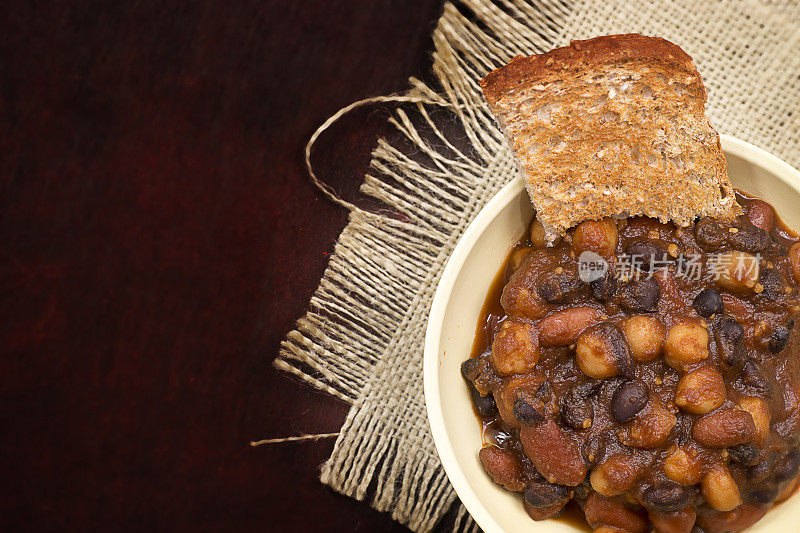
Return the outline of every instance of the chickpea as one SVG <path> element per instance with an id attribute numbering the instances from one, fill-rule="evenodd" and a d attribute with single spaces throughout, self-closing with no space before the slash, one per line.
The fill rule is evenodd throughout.
<path id="1" fill-rule="evenodd" d="M 639 414 L 636 419 L 632 422 L 630 430 L 630 438 L 623 444 L 641 448 L 654 448 L 660 445 L 667 440 L 673 428 L 677 422 L 677 418 L 658 401 L 652 401 L 650 409 L 647 411 Z"/>
<path id="2" fill-rule="evenodd" d="M 796 243 L 791 247 L 788 255 L 792 273 L 794 278 L 797 283 L 800 283 L 800 243 Z"/>
<path id="3" fill-rule="evenodd" d="M 764 399 L 756 397 L 745 397 L 738 402 L 741 408 L 750 413 L 755 424 L 756 432 L 756 442 L 761 444 L 768 436 L 770 431 L 771 417 L 771 413 L 769 405 Z"/>
<path id="4" fill-rule="evenodd" d="M 590 482 L 594 490 L 603 496 L 610 497 L 623 493 L 631 487 L 640 473 L 640 469 L 631 459 L 630 455 L 618 454 L 614 454 L 608 458 L 605 462 L 593 470 L 590 476 Z"/>
<path id="5" fill-rule="evenodd" d="M 722 287 L 733 292 L 745 292 L 754 288 L 759 279 L 759 261 L 757 257 L 747 253 L 738 251 L 732 251 L 716 255 L 709 262 L 709 267 L 716 276 L 716 283 Z"/>
<path id="6" fill-rule="evenodd" d="M 666 457 L 663 464 L 665 475 L 670 479 L 683 485 L 689 486 L 694 485 L 700 482 L 702 474 L 700 470 L 697 458 L 689 449 L 679 447 L 673 453 Z"/>
<path id="7" fill-rule="evenodd" d="M 576 360 L 582 372 L 588 376 L 597 379 L 603 379 L 617 375 L 623 371 L 627 371 L 630 367 L 631 363 L 630 349 L 621 331 L 616 325 L 609 323 L 600 323 L 585 330 L 578 339 L 576 349 Z"/>
<path id="8" fill-rule="evenodd" d="M 630 317 L 623 325 L 625 336 L 631 348 L 633 359 L 639 362 L 646 362 L 654 359 L 662 352 L 665 335 L 665 329 L 663 325 L 657 318 L 643 315 Z"/>
<path id="9" fill-rule="evenodd" d="M 492 344 L 491 361 L 496 370 L 502 375 L 521 374 L 527 373 L 534 368 L 538 361 L 540 351 L 537 331 L 531 324 L 519 322 L 510 322 L 496 336 Z"/>
<path id="10" fill-rule="evenodd" d="M 685 366 L 693 364 L 705 359 L 709 356 L 708 346 L 709 336 L 706 327 L 697 322 L 683 322 L 675 325 L 668 331 L 664 345 L 665 359 L 668 364 L 677 370 L 683 370 Z"/>
<path id="11" fill-rule="evenodd" d="M 536 218 L 532 223 L 530 227 L 530 241 L 534 247 L 541 247 L 545 245 L 545 231 L 543 226 L 541 222 Z"/>
<path id="12" fill-rule="evenodd" d="M 601 220 L 592 220 L 581 222 L 573 232 L 572 250 L 577 257 L 584 251 L 591 251 L 609 259 L 614 255 L 618 241 L 618 235 L 616 222 L 610 218 L 606 218 Z"/>
<path id="13" fill-rule="evenodd" d="M 705 414 L 721 406 L 726 398 L 726 389 L 723 377 L 717 370 L 709 367 L 704 367 L 688 373 L 681 378 L 677 386 L 675 396 L 675 403 L 683 410 L 692 414 Z"/>
<path id="14" fill-rule="evenodd" d="M 716 510 L 725 512 L 733 510 L 742 503 L 738 487 L 728 471 L 720 466 L 710 471 L 703 479 L 701 485 L 702 494 L 708 503 Z"/>

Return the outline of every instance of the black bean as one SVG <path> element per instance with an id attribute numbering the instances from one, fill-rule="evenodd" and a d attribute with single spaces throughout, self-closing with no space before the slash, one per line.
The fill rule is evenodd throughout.
<path id="1" fill-rule="evenodd" d="M 715 324 L 715 332 L 719 334 L 724 339 L 734 345 L 739 343 L 743 340 L 744 334 L 744 329 L 737 321 L 731 318 L 723 318 Z"/>
<path id="2" fill-rule="evenodd" d="M 744 384 L 756 389 L 761 396 L 767 396 L 771 394 L 772 387 L 763 370 L 759 362 L 752 360 L 748 360 L 744 365 L 742 369 L 742 381 Z"/>
<path id="3" fill-rule="evenodd" d="M 594 416 L 594 410 L 589 398 L 596 388 L 596 384 L 589 382 L 581 384 L 575 386 L 566 392 L 561 400 L 560 417 L 563 423 L 569 427 L 576 430 L 585 429 L 590 426 Z"/>
<path id="4" fill-rule="evenodd" d="M 749 503 L 756 505 L 764 505 L 772 503 L 776 498 L 778 494 L 778 487 L 772 483 L 768 483 L 760 486 L 749 492 L 744 495 L 744 500 Z"/>
<path id="5" fill-rule="evenodd" d="M 790 331 L 785 327 L 779 325 L 774 331 L 770 337 L 769 344 L 769 348 L 772 353 L 779 353 L 785 348 L 788 343 L 790 336 Z"/>
<path id="6" fill-rule="evenodd" d="M 604 436 L 595 434 L 586 439 L 581 447 L 582 456 L 588 465 L 593 465 L 599 461 L 605 449 Z"/>
<path id="7" fill-rule="evenodd" d="M 745 220 L 736 225 L 737 232 L 727 234 L 727 242 L 735 249 L 750 253 L 755 253 L 764 251 L 769 247 L 771 240 L 767 232 L 760 228 L 754 226 Z"/>
<path id="8" fill-rule="evenodd" d="M 665 512 L 673 512 L 684 509 L 688 503 L 689 497 L 688 491 L 679 484 L 672 482 L 661 482 L 645 490 L 642 496 L 642 501 L 646 507 L 655 510 Z"/>
<path id="9" fill-rule="evenodd" d="M 475 379 L 479 371 L 479 357 L 472 357 L 463 362 L 460 369 L 463 377 L 467 380 L 471 382 Z"/>
<path id="10" fill-rule="evenodd" d="M 547 274 L 540 279 L 537 291 L 540 297 L 546 301 L 552 303 L 561 303 L 581 289 L 583 284 L 574 271 L 562 269 L 560 273 L 552 272 Z"/>
<path id="11" fill-rule="evenodd" d="M 729 318 L 723 318 L 714 324 L 713 331 L 714 336 L 719 352 L 721 358 L 729 367 L 737 367 L 744 363 L 746 356 L 746 348 L 741 342 L 744 335 L 744 331 L 741 325 L 733 319 Z"/>
<path id="12" fill-rule="evenodd" d="M 754 482 L 759 482 L 764 480 L 770 476 L 777 461 L 777 454 L 773 452 L 766 455 L 754 465 L 748 468 L 746 472 L 748 478 Z"/>
<path id="13" fill-rule="evenodd" d="M 700 316 L 707 318 L 715 314 L 722 314 L 724 310 L 724 304 L 719 292 L 712 288 L 706 288 L 697 295 L 693 302 L 693 307 Z"/>
<path id="14" fill-rule="evenodd" d="M 491 416 L 497 412 L 497 406 L 494 398 L 492 394 L 488 394 L 485 396 L 481 396 L 481 395 L 471 382 L 468 382 L 471 397 L 475 410 L 480 416 L 485 417 Z"/>
<path id="15" fill-rule="evenodd" d="M 632 265 L 642 272 L 651 272 L 667 266 L 667 262 L 671 262 L 671 259 L 660 245 L 652 241 L 639 241 L 628 244 L 625 249 L 625 253 L 629 256 Z"/>
<path id="16" fill-rule="evenodd" d="M 570 491 L 568 487 L 561 485 L 554 484 L 546 482 L 540 483 L 532 483 L 526 489 L 524 495 L 524 499 L 526 503 L 534 507 L 547 507 L 563 501 L 569 498 Z"/>
<path id="17" fill-rule="evenodd" d="M 790 480 L 794 478 L 800 468 L 800 450 L 791 450 L 777 463 L 774 472 L 774 479 L 779 482 L 782 482 Z"/>
<path id="18" fill-rule="evenodd" d="M 644 383 L 637 379 L 624 382 L 614 393 L 611 400 L 611 412 L 613 417 L 620 423 L 626 423 L 633 419 L 647 404 L 649 397 L 649 392 L 647 387 Z"/>
<path id="19" fill-rule="evenodd" d="M 725 241 L 727 231 L 716 219 L 706 217 L 699 220 L 695 225 L 695 236 L 698 243 L 703 247 L 707 249 L 715 249 L 720 247 Z"/>
<path id="20" fill-rule="evenodd" d="M 535 393 L 536 397 L 543 402 L 548 402 L 551 398 L 553 394 L 552 386 L 549 381 L 546 380 L 540 384 Z"/>
<path id="21" fill-rule="evenodd" d="M 774 269 L 760 269 L 759 280 L 763 288 L 761 295 L 771 300 L 776 300 L 786 295 L 784 291 L 786 286 L 780 273 Z"/>
<path id="22" fill-rule="evenodd" d="M 738 445 L 728 448 L 728 453 L 732 461 L 747 466 L 755 465 L 758 460 L 759 450 L 754 444 L 743 444 L 742 445 Z"/>
<path id="23" fill-rule="evenodd" d="M 521 398 L 517 398 L 513 405 L 513 416 L 518 422 L 526 424 L 538 424 L 544 421 L 544 411 L 541 405 L 535 405 Z"/>
<path id="24" fill-rule="evenodd" d="M 601 278 L 590 282 L 590 289 L 595 298 L 601 301 L 605 301 L 611 299 L 617 291 L 617 282 L 610 270 Z"/>
<path id="25" fill-rule="evenodd" d="M 660 297 L 661 290 L 657 281 L 652 277 L 647 279 L 641 279 L 626 283 L 618 290 L 618 300 L 620 305 L 629 311 L 634 312 L 643 312 L 655 310 L 657 304 Z"/>

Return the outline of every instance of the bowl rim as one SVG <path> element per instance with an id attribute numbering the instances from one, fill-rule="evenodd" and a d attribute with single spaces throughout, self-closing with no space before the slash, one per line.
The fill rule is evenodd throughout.
<path id="1" fill-rule="evenodd" d="M 467 257 L 485 229 L 519 193 L 522 186 L 522 177 L 517 177 L 499 190 L 478 213 L 459 240 L 446 264 L 435 292 L 429 315 L 425 338 L 423 361 L 423 386 L 427 416 L 436 449 L 447 476 L 461 501 L 480 528 L 487 533 L 503 533 L 503 529 L 495 520 L 472 488 L 457 462 L 452 444 L 447 436 L 438 387 L 439 379 L 439 349 L 444 314 L 455 282 Z M 722 150 L 747 161 L 773 174 L 800 192 L 800 172 L 786 162 L 769 152 L 750 143 L 728 135 L 719 134 Z"/>

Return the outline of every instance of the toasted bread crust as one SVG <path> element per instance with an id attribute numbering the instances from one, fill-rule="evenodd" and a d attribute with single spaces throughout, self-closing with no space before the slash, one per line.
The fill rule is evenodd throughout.
<path id="1" fill-rule="evenodd" d="M 550 241 L 580 221 L 611 216 L 645 215 L 687 226 L 699 215 L 729 219 L 740 213 L 726 169 L 717 134 L 705 116 L 706 90 L 690 57 L 676 45 L 664 39 L 633 34 L 597 37 L 532 57 L 515 57 L 509 64 L 490 73 L 480 82 L 484 95 L 513 148 L 517 161 L 524 173 L 531 198 Z"/>

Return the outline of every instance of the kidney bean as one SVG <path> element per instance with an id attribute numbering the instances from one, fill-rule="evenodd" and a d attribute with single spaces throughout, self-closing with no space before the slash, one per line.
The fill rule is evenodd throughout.
<path id="1" fill-rule="evenodd" d="M 721 406 L 726 398 L 726 389 L 723 377 L 718 371 L 710 367 L 704 367 L 688 373 L 682 377 L 678 383 L 675 394 L 675 404 L 685 411 L 694 414 L 705 414 Z"/>
<path id="2" fill-rule="evenodd" d="M 693 322 L 681 322 L 674 325 L 667 333 L 664 348 L 666 362 L 675 369 L 682 370 L 686 366 L 696 363 L 707 358 L 709 354 L 708 347 L 709 338 L 706 327 L 699 323 Z"/>
<path id="3" fill-rule="evenodd" d="M 578 278 L 577 273 L 571 270 L 566 270 L 559 266 L 557 269 L 543 276 L 539 280 L 539 284 L 537 291 L 541 298 L 550 303 L 562 303 L 570 297 L 574 295 L 584 287 L 583 282 Z M 562 269 L 559 272 L 558 268 Z"/>
<path id="4" fill-rule="evenodd" d="M 790 247 L 788 256 L 791 270 L 794 278 L 797 283 L 800 283 L 800 243 L 796 243 Z"/>
<path id="5" fill-rule="evenodd" d="M 646 385 L 640 380 L 634 379 L 621 384 L 614 393 L 611 400 L 611 413 L 615 420 L 621 423 L 626 423 L 633 419 L 647 404 L 649 397 L 649 391 Z"/>
<path id="6" fill-rule="evenodd" d="M 774 209 L 766 202 L 759 200 L 753 200 L 748 205 L 746 214 L 749 220 L 752 225 L 763 230 L 768 233 L 772 231 L 775 216 Z"/>
<path id="7" fill-rule="evenodd" d="M 578 339 L 576 347 L 576 360 L 582 372 L 588 376 L 597 379 L 602 379 L 621 374 L 628 374 L 631 370 L 631 356 L 630 349 L 621 330 L 615 324 L 608 322 L 603 322 L 585 330 Z"/>
<path id="8" fill-rule="evenodd" d="M 656 279 L 652 278 L 631 281 L 624 284 L 619 288 L 616 299 L 621 306 L 631 312 L 643 312 L 655 310 L 661 294 L 661 289 Z"/>
<path id="9" fill-rule="evenodd" d="M 539 354 L 539 336 L 537 331 L 531 324 L 520 322 L 507 322 L 508 326 L 503 329 L 496 335 L 492 344 L 491 355 L 492 364 L 499 374 L 503 375 L 518 374 L 523 374 L 533 369 L 538 362 Z"/>
<path id="10" fill-rule="evenodd" d="M 790 330 L 783 326 L 778 326 L 769 338 L 769 350 L 773 353 L 780 353 L 786 346 L 790 338 Z"/>
<path id="11" fill-rule="evenodd" d="M 685 508 L 688 503 L 689 497 L 687 490 L 679 484 L 669 481 L 664 481 L 648 488 L 642 493 L 642 503 L 649 509 L 666 512 L 674 512 L 679 510 Z"/>
<path id="12" fill-rule="evenodd" d="M 774 477 L 777 482 L 785 482 L 795 477 L 800 467 L 800 450 L 790 450 L 776 465 L 774 471 Z"/>
<path id="13" fill-rule="evenodd" d="M 708 217 L 697 220 L 694 228 L 696 241 L 705 249 L 717 249 L 725 242 L 727 229 L 715 219 Z"/>
<path id="14" fill-rule="evenodd" d="M 701 487 L 702 493 L 708 503 L 715 509 L 719 511 L 730 511 L 739 506 L 742 502 L 738 487 L 728 471 L 721 468 L 715 468 L 704 477 L 701 483 Z"/>
<path id="15" fill-rule="evenodd" d="M 654 317 L 641 315 L 631 317 L 624 322 L 623 326 L 624 334 L 631 348 L 632 356 L 635 361 L 642 362 L 653 360 L 662 352 L 665 336 L 665 329 L 660 320 Z"/>
<path id="16" fill-rule="evenodd" d="M 697 295 L 693 302 L 693 307 L 700 316 L 707 318 L 715 314 L 722 314 L 724 310 L 724 304 L 719 292 L 712 288 L 706 288 Z"/>
<path id="17" fill-rule="evenodd" d="M 573 240 L 571 246 L 573 252 L 577 257 L 584 251 L 592 251 L 604 257 L 609 258 L 613 256 L 618 242 L 618 234 L 616 222 L 613 219 L 608 218 L 601 220 L 592 220 L 581 222 L 574 231 L 572 236 Z"/>
<path id="18" fill-rule="evenodd" d="M 729 447 L 735 445 L 749 443 L 753 441 L 756 435 L 756 428 L 752 416 L 746 411 L 728 408 L 719 410 L 705 415 L 698 419 L 693 426 L 692 433 L 695 440 L 703 446 L 712 447 Z"/>
<path id="19" fill-rule="evenodd" d="M 538 325 L 540 343 L 544 346 L 566 346 L 575 343 L 580 333 L 585 329 L 603 319 L 604 315 L 601 311 L 590 307 L 577 307 L 559 311 L 543 318 Z"/>
<path id="20" fill-rule="evenodd" d="M 525 502 L 531 506 L 539 508 L 548 507 L 560 502 L 566 503 L 570 496 L 570 488 L 565 486 L 542 481 L 529 484 L 525 490 L 524 497 Z"/>
<path id="21" fill-rule="evenodd" d="M 592 405 L 585 395 L 575 388 L 571 388 L 562 399 L 560 411 L 560 417 L 563 423 L 569 427 L 576 430 L 587 429 L 591 426 L 594 415 L 594 411 Z"/>
<path id="22" fill-rule="evenodd" d="M 475 410 L 481 417 L 489 417 L 497 412 L 497 406 L 494 397 L 489 392 L 486 396 L 482 396 L 480 393 L 471 382 L 467 382 L 471 398 Z"/>
<path id="23" fill-rule="evenodd" d="M 610 268 L 603 277 L 590 282 L 590 288 L 592 293 L 595 298 L 601 301 L 606 301 L 611 299 L 617 291 L 617 282 L 613 275 Z"/>
<path id="24" fill-rule="evenodd" d="M 593 491 L 588 494 L 584 507 L 584 511 L 587 522 L 595 531 L 604 526 L 628 533 L 645 533 L 648 529 L 648 523 L 643 513 L 635 511 L 627 507 L 618 499 L 608 499 Z"/>
<path id="25" fill-rule="evenodd" d="M 547 419 L 544 423 L 534 426 L 525 424 L 520 431 L 520 439 L 525 453 L 533 463 L 536 468 L 549 482 L 569 486 L 575 486 L 582 482 L 588 469 L 581 456 L 579 448 L 572 440 L 565 435 L 552 419 Z"/>
<path id="26" fill-rule="evenodd" d="M 518 492 L 525 489 L 524 474 L 521 458 L 513 451 L 489 445 L 481 449 L 479 453 L 479 457 L 484 467 L 494 482 L 502 486 L 508 490 Z"/>
<path id="27" fill-rule="evenodd" d="M 516 420 L 523 424 L 537 424 L 544 421 L 544 406 L 538 400 L 529 402 L 522 398 L 517 398 L 513 405 L 513 415 Z"/>
<path id="28" fill-rule="evenodd" d="M 590 476 L 590 482 L 593 489 L 598 493 L 606 497 L 611 497 L 622 493 L 631 488 L 642 470 L 632 457 L 626 454 L 614 454 L 609 457 L 600 465 L 593 470 Z"/>
<path id="29" fill-rule="evenodd" d="M 742 444 L 729 447 L 728 450 L 728 454 L 732 461 L 747 466 L 751 466 L 757 463 L 759 455 L 759 451 L 758 447 L 752 444 Z"/>
<path id="30" fill-rule="evenodd" d="M 772 390 L 772 386 L 761 366 L 761 364 L 753 360 L 748 360 L 742 368 L 742 382 L 756 391 L 760 395 L 765 396 L 769 396 Z"/>

